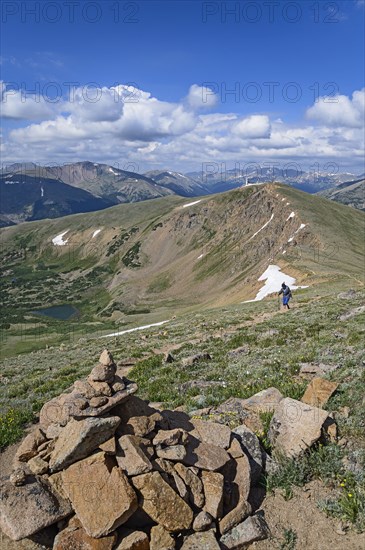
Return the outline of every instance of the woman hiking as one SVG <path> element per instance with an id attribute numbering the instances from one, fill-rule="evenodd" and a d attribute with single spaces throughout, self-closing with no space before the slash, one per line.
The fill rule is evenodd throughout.
<path id="1" fill-rule="evenodd" d="M 290 288 L 283 282 L 281 286 L 281 290 L 279 291 L 278 296 L 283 295 L 282 301 L 284 308 L 286 305 L 287 309 L 290 309 L 289 305 L 289 301 L 292 296 L 292 294 Z"/>

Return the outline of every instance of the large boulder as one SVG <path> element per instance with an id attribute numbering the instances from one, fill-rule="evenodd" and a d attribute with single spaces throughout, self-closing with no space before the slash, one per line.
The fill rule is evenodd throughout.
<path id="1" fill-rule="evenodd" d="M 120 422 L 120 418 L 116 416 L 105 418 L 87 418 L 79 421 L 72 419 L 65 427 L 57 439 L 53 450 L 51 454 L 49 465 L 52 471 L 62 470 L 74 462 L 86 457 L 102 443 L 106 442 L 110 437 L 114 435 L 116 429 Z"/>
<path id="2" fill-rule="evenodd" d="M 193 512 L 186 502 L 165 482 L 160 473 L 155 471 L 150 473 L 140 475 L 132 478 L 132 483 L 141 495 L 140 506 L 155 522 L 163 526 L 167 531 L 176 532 L 185 530 L 190 528 L 193 520 Z"/>
<path id="3" fill-rule="evenodd" d="M 127 521 L 137 508 L 137 497 L 127 478 L 117 466 L 113 457 L 100 452 L 70 466 L 62 472 L 63 486 L 82 525 L 89 536 L 96 538 L 102 537 L 111 533 L 118 527 Z"/>
<path id="4" fill-rule="evenodd" d="M 296 457 L 309 448 L 320 438 L 322 427 L 328 417 L 328 413 L 323 410 L 290 398 L 285 398 L 279 404 L 271 421 L 268 436 L 275 452 L 279 452 L 288 457 Z"/>
<path id="5" fill-rule="evenodd" d="M 19 540 L 23 538 L 28 537 L 72 514 L 72 509 L 69 501 L 63 498 L 57 492 L 53 492 L 50 485 L 40 477 L 28 476 L 25 484 L 18 486 L 13 485 L 10 481 L 2 481 L 0 493 L 0 526 L 3 532 L 9 537 L 14 540 Z"/>

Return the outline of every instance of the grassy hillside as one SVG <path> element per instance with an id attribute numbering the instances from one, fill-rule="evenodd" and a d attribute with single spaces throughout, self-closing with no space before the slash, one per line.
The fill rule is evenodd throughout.
<path id="1" fill-rule="evenodd" d="M 155 200 L 113 207 L 107 210 L 6 228 L 1 231 L 2 247 L 1 257 L 3 305 L 2 328 L 3 354 L 8 355 L 60 343 L 74 335 L 100 334 L 167 319 L 173 316 L 253 299 L 263 284 L 257 280 L 270 264 L 279 265 L 283 273 L 297 278 L 297 284 L 310 287 L 297 294 L 310 295 L 331 285 L 363 286 L 364 232 L 364 214 L 315 196 L 311 196 L 286 186 L 271 184 L 248 187 L 191 201 L 173 196 Z M 32 314 L 44 306 L 72 304 L 79 314 L 66 322 Z M 68 244 L 56 247 L 51 240 L 62 233 Z"/>
<path id="2" fill-rule="evenodd" d="M 345 205 L 364 211 L 365 209 L 365 179 L 360 179 L 362 180 L 358 180 L 347 182 L 345 182 L 320 193 L 318 193 L 322 196 Z"/>

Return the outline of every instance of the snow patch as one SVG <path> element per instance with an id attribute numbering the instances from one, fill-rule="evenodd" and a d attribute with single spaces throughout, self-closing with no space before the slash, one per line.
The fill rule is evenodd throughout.
<path id="1" fill-rule="evenodd" d="M 44 189 L 45 188 L 41 187 L 41 198 L 44 197 Z"/>
<path id="2" fill-rule="evenodd" d="M 204 254 L 200 254 L 202 255 L 199 255 L 197 259 L 199 260 L 200 259 L 204 256 Z"/>
<path id="3" fill-rule="evenodd" d="M 136 331 L 145 329 L 156 326 L 160 326 L 170 321 L 171 320 L 166 320 L 161 322 L 160 322 L 134 328 L 121 331 L 101 336 L 102 337 L 107 338 L 105 337 L 110 337 L 119 336 L 128 333 Z"/>
<path id="4" fill-rule="evenodd" d="M 110 172 L 114 174 L 115 175 L 119 175 L 118 172 L 114 171 L 113 168 L 109 167 L 108 170 Z"/>
<path id="5" fill-rule="evenodd" d="M 200 202 L 201 202 L 201 198 L 200 200 L 194 201 L 190 203 L 188 203 L 184 205 L 183 204 L 183 208 L 184 208 L 195 205 L 196 204 Z"/>
<path id="6" fill-rule="evenodd" d="M 285 198 L 282 198 L 281 200 L 282 202 L 285 201 Z"/>
<path id="7" fill-rule="evenodd" d="M 282 253 L 283 255 L 286 254 L 286 250 L 285 249 Z"/>
<path id="8" fill-rule="evenodd" d="M 259 291 L 256 296 L 253 300 L 248 300 L 241 303 L 253 302 L 261 300 L 272 293 L 276 293 L 280 290 L 283 280 L 292 290 L 304 288 L 308 288 L 308 286 L 295 286 L 296 279 L 282 272 L 280 266 L 270 264 L 266 270 L 258 279 L 258 281 L 266 281 L 263 287 Z"/>
<path id="9" fill-rule="evenodd" d="M 288 203 L 287 201 L 286 206 L 290 205 L 289 201 Z"/>
<path id="10" fill-rule="evenodd" d="M 96 237 L 101 231 L 101 229 L 98 229 L 94 231 L 92 235 L 92 238 Z"/>
<path id="11" fill-rule="evenodd" d="M 68 233 L 69 230 L 67 230 L 53 238 L 52 241 L 53 245 L 58 246 L 63 246 L 67 244 L 68 240 L 69 239 L 63 240 L 63 236 Z"/>
<path id="12" fill-rule="evenodd" d="M 295 217 L 295 213 L 294 211 L 292 212 L 291 213 L 286 220 L 287 221 L 290 219 Z"/>
<path id="13" fill-rule="evenodd" d="M 299 231 L 305 227 L 307 227 L 305 226 L 307 225 L 302 223 L 300 226 L 295 232 L 293 236 L 289 238 L 287 242 L 292 242 L 294 238 L 294 237 Z"/>
<path id="14" fill-rule="evenodd" d="M 274 216 L 274 214 L 272 214 L 270 219 L 256 232 L 253 234 L 247 242 L 249 242 L 251 240 L 260 232 L 270 223 Z"/>

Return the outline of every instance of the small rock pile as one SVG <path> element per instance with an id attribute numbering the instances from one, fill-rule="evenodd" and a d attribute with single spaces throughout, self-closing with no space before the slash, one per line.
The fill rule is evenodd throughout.
<path id="1" fill-rule="evenodd" d="M 135 396 L 137 385 L 120 375 L 109 351 L 105 350 L 86 380 L 76 381 L 70 391 L 50 400 L 41 410 L 39 423 L 20 445 L 16 454 L 10 479 L 2 480 L 0 508 L 1 514 L 0 525 L 5 534 L 14 540 L 26 538 L 50 526 L 57 525 L 53 549 L 58 550 L 220 550 L 239 550 L 254 541 L 266 538 L 270 532 L 262 514 L 253 512 L 249 499 L 268 459 L 255 435 L 244 423 L 232 431 L 227 425 L 189 417 L 185 412 L 157 409 Z M 283 397 L 274 387 L 247 400 L 235 399 L 232 407 L 248 413 L 266 409 L 275 411 L 270 430 L 273 444 L 289 456 L 295 456 L 319 438 L 328 416 L 326 412 L 307 404 Z"/>

